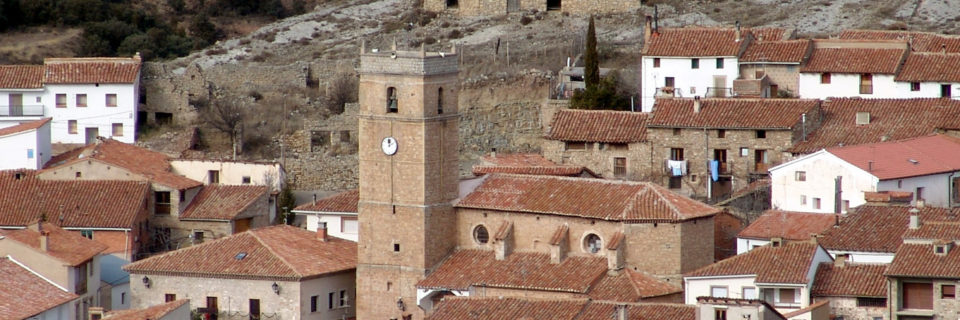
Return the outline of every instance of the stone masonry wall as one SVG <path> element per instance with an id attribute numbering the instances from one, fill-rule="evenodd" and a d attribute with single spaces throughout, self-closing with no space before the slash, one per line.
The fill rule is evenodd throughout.
<path id="1" fill-rule="evenodd" d="M 841 316 L 845 319 L 874 319 L 875 317 L 879 317 L 883 319 L 889 319 L 886 317 L 887 307 L 857 307 L 857 299 L 853 297 L 817 297 L 813 298 L 813 302 L 828 301 L 830 306 L 830 314 L 836 316 Z"/>
<path id="2" fill-rule="evenodd" d="M 750 79 L 755 78 L 756 71 L 763 70 L 768 77 L 772 84 L 778 85 L 779 90 L 788 91 L 794 97 L 798 96 L 799 70 L 799 65 L 772 65 L 750 64 L 741 64 L 740 69 L 741 75 L 747 75 L 746 78 Z M 771 98 L 779 97 L 776 92 L 770 92 Z"/>
<path id="3" fill-rule="evenodd" d="M 660 168 L 651 162 L 651 144 L 647 142 L 640 142 L 627 144 L 625 150 L 620 147 L 614 147 L 610 144 L 604 143 L 587 143 L 586 150 L 567 150 L 565 141 L 549 140 L 544 140 L 541 146 L 544 157 L 558 164 L 577 165 L 586 167 L 605 178 L 635 181 L 649 181 L 653 168 Z M 625 158 L 627 163 L 625 176 L 620 177 L 614 176 L 614 160 L 618 157 Z"/>
<path id="4" fill-rule="evenodd" d="M 422 7 L 429 11 L 438 12 L 448 10 L 462 16 L 487 16 L 500 15 L 508 13 L 508 0 L 459 0 L 457 7 L 447 8 L 447 0 L 425 0 Z M 578 15 L 614 13 L 628 12 L 639 9 L 641 5 L 640 0 L 563 0 L 559 9 L 562 12 Z M 547 0 L 517 0 L 517 11 L 534 10 L 543 11 L 547 10 Z"/>

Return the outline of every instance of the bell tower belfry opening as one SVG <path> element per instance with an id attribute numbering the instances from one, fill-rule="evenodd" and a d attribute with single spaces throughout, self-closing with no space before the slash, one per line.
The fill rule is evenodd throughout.
<path id="1" fill-rule="evenodd" d="M 456 52 L 397 51 L 394 45 L 394 50 L 375 52 L 362 48 L 360 69 L 359 153 L 359 232 L 357 278 L 357 319 L 423 319 L 423 313 L 417 306 L 416 284 L 455 248 L 456 217 L 452 204 L 458 195 L 458 60 Z"/>

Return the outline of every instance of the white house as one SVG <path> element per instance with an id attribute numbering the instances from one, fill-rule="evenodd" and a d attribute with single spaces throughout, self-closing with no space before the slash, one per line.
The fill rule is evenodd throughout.
<path id="1" fill-rule="evenodd" d="M 900 71 L 895 78 L 898 97 L 907 98 L 925 98 L 932 97 L 955 98 L 960 96 L 960 62 L 960 53 L 947 53 L 911 52 Z"/>
<path id="2" fill-rule="evenodd" d="M 821 262 L 833 262 L 828 252 L 815 243 L 807 241 L 800 242 L 776 242 L 701 268 L 684 275 L 685 304 L 697 304 L 697 298 L 706 296 L 722 298 L 753 299 L 763 300 L 775 307 L 778 312 L 785 313 L 808 307 L 811 303 L 810 294 L 817 268 Z"/>
<path id="3" fill-rule="evenodd" d="M 771 206 L 782 210 L 829 213 L 833 212 L 842 213 L 848 209 L 865 203 L 864 192 L 891 191 L 912 192 L 915 200 L 924 200 L 926 206 L 950 207 L 960 204 L 957 187 L 960 182 L 960 139 L 945 135 L 939 134 L 903 140 L 825 149 L 780 165 L 770 169 L 771 181 Z"/>
<path id="4" fill-rule="evenodd" d="M 246 317 L 264 319 L 343 319 L 355 317 L 357 244 L 353 242 L 328 236 L 321 232 L 313 232 L 286 225 L 279 225 L 251 230 L 201 244 L 151 257 L 123 266 L 130 273 L 132 295 L 131 308 L 138 309 L 179 299 L 190 299 L 197 312 L 208 316 L 217 315 L 223 318 L 240 314 Z"/>
<path id="5" fill-rule="evenodd" d="M 0 282 L 0 318 L 9 319 L 48 320 L 76 319 L 77 315 L 74 306 L 79 296 L 72 293 L 19 262 L 8 256 L 0 258 Z"/>
<path id="6" fill-rule="evenodd" d="M 346 239 L 357 242 L 359 229 L 358 220 L 358 210 L 357 205 L 359 201 L 359 190 L 354 189 L 336 194 L 325 198 L 301 205 L 291 211 L 296 214 L 306 216 L 307 226 L 307 230 L 316 231 L 320 225 L 324 225 L 331 236 Z"/>
<path id="7" fill-rule="evenodd" d="M 899 98 L 896 84 L 894 78 L 908 54 L 908 44 L 904 41 L 864 41 L 825 39 L 818 39 L 813 41 L 814 48 L 807 62 L 800 68 L 799 98 L 824 99 L 834 97 L 888 98 Z"/>
<path id="8" fill-rule="evenodd" d="M 51 159 L 50 126 L 51 118 L 44 118 L 4 128 L 0 128 L 0 150 L 4 151 L 0 156 L 0 170 L 15 169 L 29 169 L 34 170 L 41 169 L 47 161 Z"/>
<path id="9" fill-rule="evenodd" d="M 127 143 L 133 143 L 135 139 L 137 113 L 138 109 L 141 59 L 137 54 L 131 58 L 45 58 L 43 66 L 5 66 L 0 69 L 0 125 L 51 117 L 52 141 L 56 143 L 90 143 L 99 135 Z"/>
<path id="10" fill-rule="evenodd" d="M 800 241 L 810 239 L 812 234 L 818 234 L 839 223 L 839 215 L 811 213 L 774 210 L 768 210 L 737 234 L 737 254 L 743 254 L 755 248 L 764 246 L 773 241 Z"/>

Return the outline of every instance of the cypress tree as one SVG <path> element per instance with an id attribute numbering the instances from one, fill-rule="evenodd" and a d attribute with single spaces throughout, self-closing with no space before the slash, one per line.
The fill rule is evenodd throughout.
<path id="1" fill-rule="evenodd" d="M 597 47 L 597 41 L 595 32 L 594 19 L 591 14 L 586 37 L 586 41 L 584 57 L 584 80 L 587 90 L 595 89 L 598 85 L 600 81 L 599 67 Z"/>

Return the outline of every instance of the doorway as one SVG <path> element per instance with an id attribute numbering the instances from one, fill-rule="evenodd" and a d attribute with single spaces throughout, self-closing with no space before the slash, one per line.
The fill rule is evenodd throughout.
<path id="1" fill-rule="evenodd" d="M 713 97 L 717 97 L 719 98 L 726 97 L 726 76 L 714 76 L 714 92 Z"/>
<path id="2" fill-rule="evenodd" d="M 261 318 L 260 305 L 260 300 L 258 299 L 250 299 L 249 302 L 249 312 L 250 314 L 249 319 L 252 320 L 260 320 Z"/>
<path id="3" fill-rule="evenodd" d="M 10 107 L 9 114 L 11 116 L 23 116 L 22 99 L 22 94 L 9 94 L 9 109 Z"/>
<path id="4" fill-rule="evenodd" d="M 99 129 L 96 127 L 89 127 L 85 128 L 85 143 L 87 144 L 91 144 L 96 142 L 97 138 L 99 135 Z"/>

